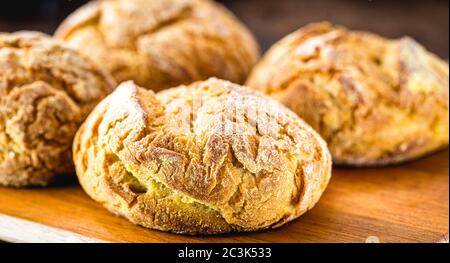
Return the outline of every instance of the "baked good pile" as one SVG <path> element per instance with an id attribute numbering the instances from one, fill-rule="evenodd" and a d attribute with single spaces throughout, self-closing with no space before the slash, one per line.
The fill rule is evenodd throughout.
<path id="1" fill-rule="evenodd" d="M 306 25 L 274 45 L 260 61 L 257 42 L 247 28 L 226 8 L 211 0 L 110 0 L 90 2 L 68 17 L 52 37 L 38 32 L 0 33 L 0 185 L 14 187 L 45 186 L 62 177 L 77 177 L 86 193 L 113 213 L 147 228 L 186 234 L 214 234 L 260 230 L 279 227 L 297 218 L 315 206 L 330 181 L 332 165 L 361 166 L 393 165 L 418 158 L 448 146 L 449 136 L 449 65 L 409 37 L 392 40 L 368 32 L 354 31 L 325 22 Z"/>

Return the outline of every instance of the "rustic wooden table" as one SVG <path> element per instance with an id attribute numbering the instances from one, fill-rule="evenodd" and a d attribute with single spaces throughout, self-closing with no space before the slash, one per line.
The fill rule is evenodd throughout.
<path id="1" fill-rule="evenodd" d="M 334 169 L 330 184 L 317 206 L 308 213 L 291 223 L 278 229 L 260 232 L 206 237 L 178 235 L 145 229 L 134 225 L 124 219 L 111 214 L 99 204 L 93 201 L 76 185 L 61 186 L 44 189 L 17 189 L 0 188 L 0 239 L 10 241 L 33 242 L 176 242 L 184 243 L 197 242 L 374 242 L 438 242 L 444 239 L 449 227 L 449 182 L 448 149 L 409 164 L 379 169 Z"/>
<path id="2" fill-rule="evenodd" d="M 335 169 L 330 185 L 317 207 L 298 220 L 280 229 L 264 232 L 212 237 L 195 237 L 181 236 L 143 229 L 110 214 L 99 205 L 88 198 L 77 185 L 57 187 L 46 189 L 25 189 L 19 190 L 0 188 L 0 240 L 40 242 L 46 241 L 79 242 L 101 241 L 144 242 L 363 242 L 369 241 L 392 242 L 427 242 L 448 241 L 449 213 L 448 149 L 432 156 L 404 165 L 380 169 Z M 412 1 L 362 0 L 329 0 L 311 1 L 289 0 L 222 0 L 256 35 L 263 51 L 283 36 L 308 23 L 326 20 L 355 29 L 367 30 L 392 38 L 410 35 L 442 57 L 448 59 L 449 33 L 449 2 L 445 0 Z M 0 31 L 35 30 L 52 33 L 64 16 L 83 1 L 52 1 L 60 5 L 48 6 L 44 10 L 19 14 L 14 10 L 21 10 L 22 0 L 7 1 L 0 11 Z"/>

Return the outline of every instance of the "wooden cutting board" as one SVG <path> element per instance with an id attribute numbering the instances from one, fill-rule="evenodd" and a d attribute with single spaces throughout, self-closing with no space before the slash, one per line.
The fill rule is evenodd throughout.
<path id="1" fill-rule="evenodd" d="M 111 214 L 91 199 L 76 185 L 41 189 L 17 189 L 0 188 L 0 240 L 28 242 L 189 242 L 436 242 L 448 240 L 449 216 L 449 152 L 446 150 L 423 159 L 407 164 L 388 168 L 366 169 L 335 169 L 329 186 L 321 200 L 315 208 L 297 220 L 279 229 L 253 233 L 224 235 L 211 237 L 185 236 L 149 230 L 132 224 L 126 220 Z"/>

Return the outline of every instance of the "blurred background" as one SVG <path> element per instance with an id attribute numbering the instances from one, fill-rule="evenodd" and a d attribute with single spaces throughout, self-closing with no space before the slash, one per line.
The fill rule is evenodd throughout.
<path id="1" fill-rule="evenodd" d="M 317 0 L 313 1 L 305 0 L 219 0 L 236 14 L 254 33 L 258 39 L 263 51 L 285 35 L 308 23 L 326 20 L 346 26 L 353 29 L 366 30 L 374 32 L 390 38 L 396 38 L 406 35 L 412 36 L 427 48 L 445 59 L 449 58 L 449 0 L 416 0 L 402 1 L 380 0 Z M 0 31 L 10 32 L 20 30 L 37 30 L 52 34 L 64 17 L 80 6 L 88 0 L 9 0 L 2 2 L 0 10 Z"/>

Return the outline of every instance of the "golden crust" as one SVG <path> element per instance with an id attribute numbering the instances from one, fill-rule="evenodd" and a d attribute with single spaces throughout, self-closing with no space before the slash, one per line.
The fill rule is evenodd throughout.
<path id="1" fill-rule="evenodd" d="M 341 27 L 336 27 L 326 23 L 318 23 L 309 25 L 289 35 L 274 46 L 256 67 L 247 81 L 248 86 L 268 94 L 282 102 L 317 130 L 328 143 L 334 163 L 359 166 L 392 164 L 414 159 L 448 145 L 449 123 L 449 69 L 448 64 L 426 50 L 411 38 L 406 37 L 396 40 L 390 40 L 365 32 L 353 32 Z"/>
<path id="2" fill-rule="evenodd" d="M 151 91 L 137 87 L 131 82 L 126 82 L 99 104 L 79 130 L 74 140 L 73 155 L 79 181 L 87 193 L 114 213 L 122 215 L 137 224 L 160 230 L 194 234 L 214 234 L 235 231 L 249 231 L 280 226 L 296 218 L 313 207 L 326 187 L 331 175 L 331 158 L 325 143 L 317 133 L 293 113 L 275 101 L 231 83 L 215 79 L 171 89 L 155 94 Z"/>
<path id="3" fill-rule="evenodd" d="M 259 54 L 256 42 L 249 31 L 226 9 L 212 0 L 110 0 L 90 2 L 67 18 L 58 29 L 55 35 L 108 69 L 118 82 L 133 80 L 139 85 L 156 91 L 216 76 L 236 83 L 243 83 L 251 69 L 257 61 Z"/>
<path id="4" fill-rule="evenodd" d="M 71 152 L 72 141 L 78 127 L 96 103 L 112 91 L 115 84 L 112 77 L 99 70 L 89 61 L 43 34 L 31 32 L 0 33 L 0 185 L 18 186 L 35 185 L 46 185 L 58 174 L 73 172 Z"/>

